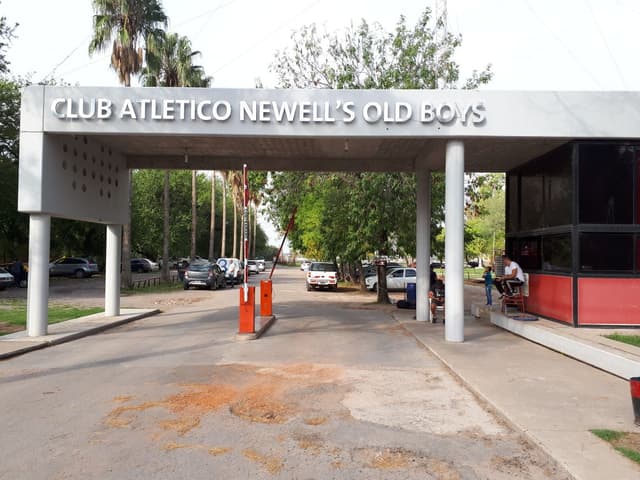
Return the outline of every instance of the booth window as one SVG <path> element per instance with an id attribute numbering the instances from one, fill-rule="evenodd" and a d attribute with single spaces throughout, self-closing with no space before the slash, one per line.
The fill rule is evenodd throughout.
<path id="1" fill-rule="evenodd" d="M 571 145 L 564 145 L 550 153 L 544 164 L 544 182 L 545 226 L 549 226 L 568 225 L 572 223 L 572 200 L 573 196 L 571 158 L 573 149 Z"/>
<path id="2" fill-rule="evenodd" d="M 511 256 L 525 271 L 530 270 L 540 270 L 541 266 L 540 245 L 540 237 L 528 237 L 524 238 L 513 239 L 511 246 Z"/>
<path id="3" fill-rule="evenodd" d="M 544 224 L 543 176 L 527 175 L 521 175 L 521 188 L 520 219 L 521 223 L 520 228 L 523 230 L 530 230 L 542 227 Z"/>
<path id="4" fill-rule="evenodd" d="M 633 271 L 634 267 L 634 238 L 632 234 L 600 233 L 582 233 L 580 236 L 580 270 L 584 272 L 593 271 L 611 271 L 615 272 L 626 271 Z"/>
<path id="5" fill-rule="evenodd" d="M 587 143 L 579 145 L 579 223 L 596 224 L 630 224 L 634 221 L 633 216 L 634 164 L 635 148 L 619 144 L 593 144 Z"/>
<path id="6" fill-rule="evenodd" d="M 571 271 L 572 263 L 571 235 L 569 233 L 565 234 L 544 236 L 542 242 L 542 269 L 546 271 Z"/>

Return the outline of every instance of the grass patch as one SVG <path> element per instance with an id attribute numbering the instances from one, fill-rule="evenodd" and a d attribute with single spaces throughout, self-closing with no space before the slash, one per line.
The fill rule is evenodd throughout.
<path id="1" fill-rule="evenodd" d="M 81 308 L 65 305 L 50 305 L 48 311 L 48 323 L 52 324 L 104 311 L 102 307 L 85 307 Z M 8 300 L 0 302 L 0 322 L 9 325 L 26 326 L 26 302 L 23 300 Z"/>
<path id="2" fill-rule="evenodd" d="M 640 335 L 631 335 L 613 334 L 605 335 L 606 338 L 617 341 L 625 343 L 633 346 L 640 347 Z"/>
<path id="3" fill-rule="evenodd" d="M 183 288 L 183 282 L 177 282 L 175 283 L 164 283 L 145 287 L 131 288 L 122 288 L 121 291 L 122 294 L 131 295 L 141 294 L 156 293 L 164 293 L 179 290 Z"/>
<path id="4" fill-rule="evenodd" d="M 623 455 L 636 463 L 640 464 L 640 433 L 633 433 L 602 429 L 593 429 L 595 430 L 590 430 L 594 435 L 611 444 L 614 449 Z"/>

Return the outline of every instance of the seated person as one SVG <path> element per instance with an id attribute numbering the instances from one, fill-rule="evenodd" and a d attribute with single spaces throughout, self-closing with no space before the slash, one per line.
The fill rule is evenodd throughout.
<path id="1" fill-rule="evenodd" d="M 511 259 L 507 254 L 502 256 L 505 267 L 505 274 L 501 277 L 496 277 L 494 281 L 496 288 L 500 294 L 500 298 L 503 298 L 505 294 L 509 296 L 513 295 L 513 287 L 523 285 L 525 280 L 523 271 L 519 264 Z"/>
<path id="2" fill-rule="evenodd" d="M 444 282 L 439 279 L 433 283 L 429 294 L 431 313 L 433 323 L 437 323 L 437 317 L 436 312 L 438 306 L 444 307 L 445 303 L 445 289 Z"/>

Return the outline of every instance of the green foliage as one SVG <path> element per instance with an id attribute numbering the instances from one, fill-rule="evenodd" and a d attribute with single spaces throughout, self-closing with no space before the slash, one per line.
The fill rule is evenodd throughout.
<path id="1" fill-rule="evenodd" d="M 382 174 L 378 173 L 319 173 L 282 172 L 273 175 L 269 199 L 269 215 L 284 230 L 293 209 L 297 208 L 296 227 L 290 238 L 293 247 L 310 257 L 330 259 L 340 256 L 342 260 L 355 261 L 371 253 L 408 255 L 415 256 L 416 186 L 414 175 L 405 173 Z M 271 69 L 278 77 L 280 86 L 287 88 L 412 89 L 437 89 L 439 79 L 452 87 L 459 81 L 459 65 L 453 61 L 453 53 L 461 43 L 461 37 L 446 32 L 442 20 L 432 20 L 431 11 L 428 7 L 413 27 L 407 25 L 405 17 L 400 17 L 393 32 L 386 32 L 378 23 L 370 24 L 363 19 L 357 27 L 352 25 L 339 33 L 320 33 L 314 23 L 293 33 L 290 47 L 276 53 Z M 440 245 L 437 240 L 444 218 L 444 183 L 442 174 L 432 174 L 432 241 L 436 254 Z M 465 88 L 474 88 L 489 81 L 492 75 L 488 67 L 465 82 Z"/>
<path id="2" fill-rule="evenodd" d="M 8 74 L 9 68 L 9 63 L 6 58 L 6 51 L 11 41 L 14 37 L 14 32 L 18 24 L 10 25 L 7 20 L 3 15 L 0 19 L 0 75 Z"/>
<path id="3" fill-rule="evenodd" d="M 164 179 L 162 170 L 140 170 L 134 172 L 133 180 L 132 225 L 132 250 L 139 255 L 155 259 L 160 257 L 162 252 L 162 239 L 163 207 L 162 202 Z M 171 257 L 188 257 L 190 248 L 191 228 L 191 170 L 171 170 L 170 175 L 170 240 L 169 249 Z M 197 229 L 196 254 L 203 257 L 208 257 L 209 229 L 211 210 L 211 178 L 203 173 L 197 173 L 197 224 L 204 227 Z M 216 228 L 215 232 L 216 244 L 219 245 L 222 225 L 222 188 L 220 179 L 216 179 Z M 259 227 L 256 241 L 258 250 L 262 250 L 266 242 L 266 236 Z M 233 203 L 227 201 L 227 230 L 232 229 Z M 232 236 L 227 235 L 227 253 L 232 251 Z"/>
<path id="4" fill-rule="evenodd" d="M 90 307 L 88 308 L 80 308 L 64 305 L 50 305 L 48 311 L 49 324 L 52 324 L 97 313 L 104 311 L 103 308 Z M 17 301 L 7 302 L 3 301 L 2 306 L 7 308 L 0 309 L 0 323 L 16 325 L 26 325 L 26 303 L 23 301 Z"/>
<path id="5" fill-rule="evenodd" d="M 605 335 L 606 338 L 621 342 L 638 347 L 640 347 L 640 335 L 631 335 L 613 334 Z"/>
<path id="6" fill-rule="evenodd" d="M 89 47 L 89 53 L 93 54 L 111 48 L 111 67 L 117 72 L 120 83 L 130 87 L 132 75 L 140 74 L 143 66 L 143 45 L 151 39 L 159 37 L 163 34 L 162 27 L 166 27 L 168 20 L 158 0 L 92 0 L 94 12 L 93 23 L 93 34 Z"/>
<path id="7" fill-rule="evenodd" d="M 470 257 L 476 257 L 493 258 L 493 249 L 500 250 L 504 249 L 505 237 L 505 191 L 504 187 L 505 179 L 504 174 L 475 174 L 468 177 L 466 192 L 467 198 L 465 232 L 465 256 Z"/>
<path id="8" fill-rule="evenodd" d="M 623 432 L 605 429 L 592 429 L 591 432 L 603 440 L 611 443 L 615 450 L 631 460 L 640 464 L 640 451 L 636 448 L 629 448 L 632 444 L 628 445 L 624 444 L 625 438 L 628 434 L 628 432 Z"/>
<path id="9" fill-rule="evenodd" d="M 159 86 L 174 87 L 210 87 L 211 77 L 207 77 L 202 66 L 194 65 L 193 60 L 200 55 L 200 51 L 192 51 L 190 40 L 186 37 L 173 33 L 163 32 L 150 38 L 147 44 L 146 66 L 142 70 L 143 85 L 151 87 Z"/>

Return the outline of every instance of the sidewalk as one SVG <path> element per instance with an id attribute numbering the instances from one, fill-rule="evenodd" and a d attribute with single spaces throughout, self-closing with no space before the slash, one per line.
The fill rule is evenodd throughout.
<path id="1" fill-rule="evenodd" d="M 476 319 L 470 316 L 465 319 L 465 342 L 461 344 L 447 343 L 444 339 L 444 325 L 416 322 L 413 318 L 414 312 L 399 310 L 393 316 L 423 344 L 444 362 L 468 387 L 491 405 L 568 470 L 577 480 L 600 480 L 608 478 L 622 480 L 640 479 L 640 467 L 618 453 L 610 446 L 590 433 L 589 429 L 604 428 L 625 431 L 639 431 L 634 422 L 629 387 L 626 381 L 514 335 L 491 324 L 488 319 Z"/>
<path id="2" fill-rule="evenodd" d="M 103 312 L 54 324 L 48 326 L 48 335 L 37 337 L 29 337 L 25 330 L 0 337 L 0 360 L 5 359 L 42 348 L 63 343 L 100 332 L 107 329 L 116 327 L 123 324 L 159 313 L 158 309 L 121 309 L 121 315 L 116 317 L 106 317 Z"/>

